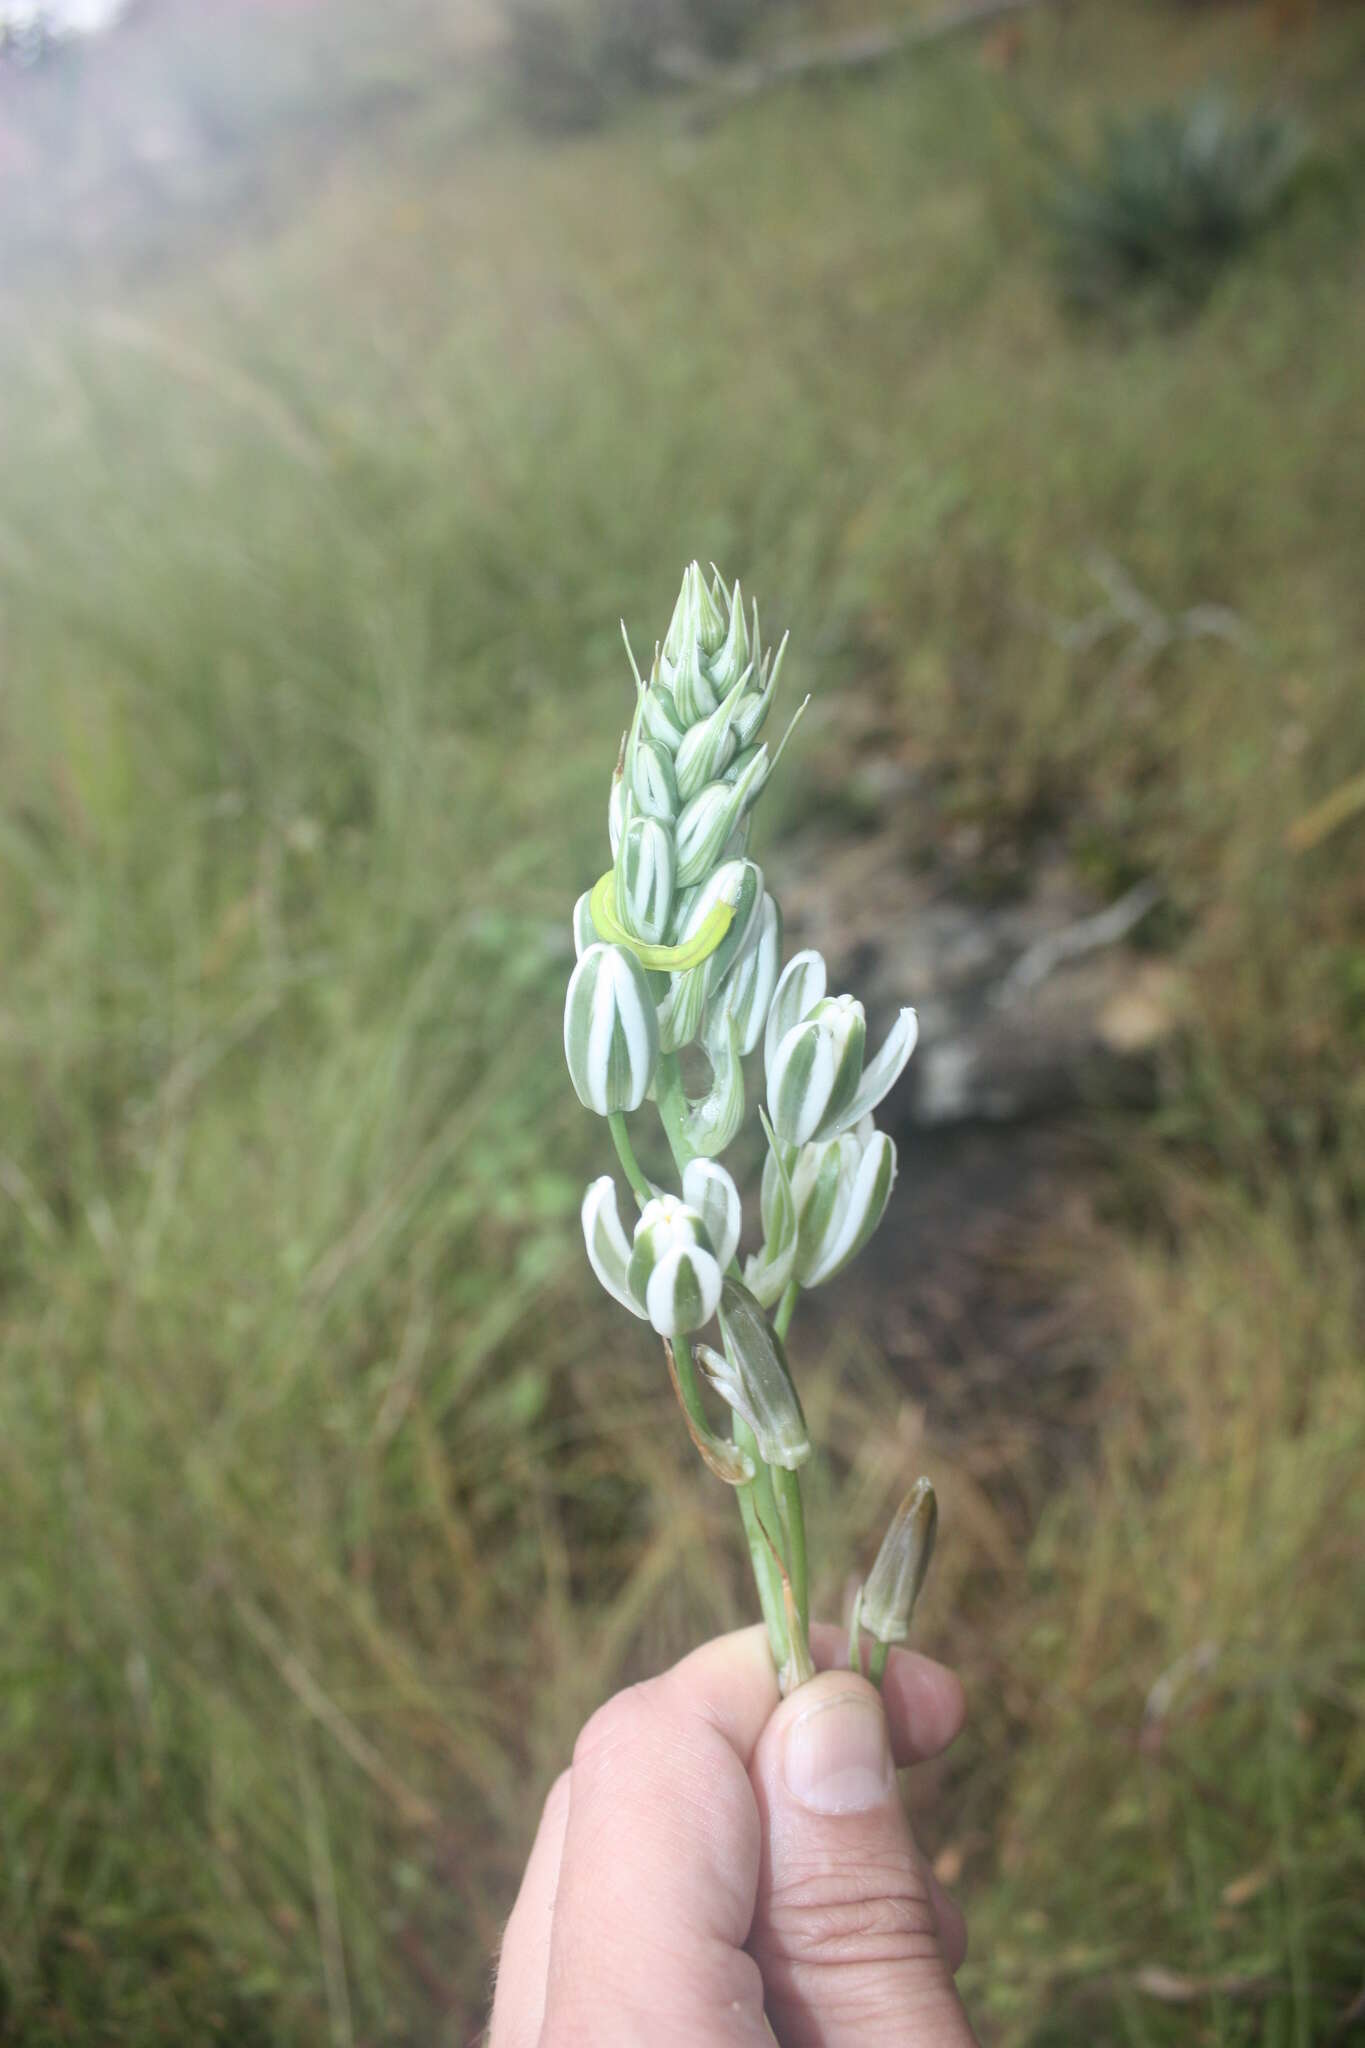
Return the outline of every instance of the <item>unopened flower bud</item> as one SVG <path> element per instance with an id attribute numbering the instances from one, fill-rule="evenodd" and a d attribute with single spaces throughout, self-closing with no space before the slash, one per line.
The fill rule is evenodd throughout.
<path id="1" fill-rule="evenodd" d="M 564 1042 L 571 1079 L 581 1103 L 601 1115 L 638 1109 L 652 1081 L 659 1057 L 658 1021 L 644 969 L 634 956 L 621 947 L 599 943 L 586 948 L 570 979 L 565 1005 Z"/>
<path id="2" fill-rule="evenodd" d="M 851 1131 L 827 1141 L 802 1146 L 790 1180 L 797 1217 L 798 1239 L 794 1276 L 800 1285 L 810 1289 L 832 1278 L 860 1252 L 880 1222 L 890 1196 L 896 1172 L 896 1147 L 886 1134 L 875 1130 L 870 1113 Z"/>
<path id="3" fill-rule="evenodd" d="M 728 838 L 768 774 L 767 748 L 761 746 L 733 785 L 722 780 L 709 783 L 685 805 L 677 823 L 678 881 L 681 887 L 701 880 L 720 858 Z"/>
<path id="4" fill-rule="evenodd" d="M 678 714 L 671 694 L 656 673 L 652 675 L 648 687 L 642 689 L 637 713 L 639 733 L 670 755 L 675 754 L 687 729 Z"/>
<path id="5" fill-rule="evenodd" d="M 650 1201 L 641 1214 L 627 1271 L 627 1285 L 636 1302 L 641 1303 L 655 1331 L 671 1339 L 700 1328 L 714 1316 L 721 1294 L 721 1269 L 701 1215 L 689 1205 L 668 1195 Z"/>
<path id="6" fill-rule="evenodd" d="M 732 592 L 727 594 L 717 577 L 716 594 L 718 609 L 723 606 L 729 611 L 725 638 L 720 648 L 711 658 L 710 669 L 712 679 L 722 691 L 728 691 L 747 675 L 751 667 L 749 639 L 745 621 L 741 588 L 737 581 Z"/>
<path id="7" fill-rule="evenodd" d="M 764 658 L 756 689 L 751 688 L 737 708 L 733 722 L 735 734 L 741 749 L 754 741 L 766 718 L 774 697 L 788 640 L 785 635 L 774 656 L 771 651 Z M 757 643 L 757 625 L 755 619 L 755 647 Z"/>
<path id="8" fill-rule="evenodd" d="M 694 637 L 687 642 L 669 678 L 669 682 L 678 716 L 686 727 L 691 727 L 708 717 L 716 709 L 719 699 L 703 664 L 702 648 Z"/>
<path id="9" fill-rule="evenodd" d="M 725 1356 L 703 1346 L 697 1353 L 710 1382 L 752 1430 L 763 1462 L 794 1471 L 811 1456 L 811 1443 L 804 1415 L 779 1340 L 753 1295 L 737 1281 L 726 1278 L 720 1293 L 720 1318 Z"/>
<path id="10" fill-rule="evenodd" d="M 861 1005 L 849 996 L 820 1000 L 802 1022 L 792 1027 L 779 1042 L 768 1072 L 768 1106 L 776 1132 L 783 1143 L 803 1145 L 850 1100 L 860 1077 L 865 1036 L 865 1017 Z"/>
<path id="11" fill-rule="evenodd" d="M 747 937 L 744 950 L 709 998 L 708 1021 L 726 1014 L 736 1023 L 742 1056 L 753 1053 L 763 1032 L 778 977 L 782 939 L 781 912 L 773 897 L 765 892 L 754 927 Z"/>
<path id="12" fill-rule="evenodd" d="M 781 973 L 768 1015 L 765 1032 L 765 1069 L 771 1071 L 777 1046 L 788 1031 L 801 1021 L 826 992 L 827 974 L 823 956 L 812 948 L 796 953 Z"/>
<path id="13" fill-rule="evenodd" d="M 764 1308 L 773 1308 L 793 1278 L 798 1238 L 796 1211 L 791 1181 L 784 1160 L 784 1148 L 778 1141 L 768 1118 L 762 1118 L 769 1149 L 761 1181 L 761 1219 L 765 1238 L 760 1252 L 745 1260 L 744 1282 Z"/>
<path id="14" fill-rule="evenodd" d="M 860 1624 L 878 1642 L 889 1644 L 901 1643 L 908 1637 L 914 1609 L 931 1561 L 936 1534 L 937 1510 L 934 1488 L 927 1478 L 920 1478 L 903 1499 L 892 1520 L 861 1595 Z"/>
<path id="15" fill-rule="evenodd" d="M 668 1053 L 693 1042 L 701 1030 L 708 993 L 719 983 L 748 942 L 760 909 L 763 891 L 763 873 L 753 862 L 737 859 L 722 863 L 675 911 L 675 932 L 679 945 L 695 938 L 719 904 L 732 908 L 731 922 L 715 951 L 694 968 L 673 973 L 658 1012 L 661 1049 Z"/>
<path id="16" fill-rule="evenodd" d="M 684 804 L 708 783 L 720 779 L 736 751 L 737 743 L 732 730 L 732 717 L 744 689 L 745 677 L 741 676 L 732 689 L 711 714 L 690 728 L 679 746 L 676 758 L 677 791 Z"/>
<path id="17" fill-rule="evenodd" d="M 629 751 L 630 786 L 638 814 L 671 824 L 679 810 L 679 794 L 672 756 L 661 743 L 641 737 Z"/>
<path id="18" fill-rule="evenodd" d="M 766 1026 L 765 1049 L 770 1113 L 780 1138 L 788 1144 L 833 1137 L 849 1129 L 883 1100 L 908 1062 L 918 1036 L 914 1010 L 903 1009 L 874 1060 L 864 1067 L 866 1025 L 862 1006 L 851 997 L 825 998 L 825 963 L 816 952 L 796 955 L 780 979 Z"/>
<path id="19" fill-rule="evenodd" d="M 726 620 L 714 594 L 708 589 L 699 564 L 695 561 L 685 570 L 680 591 L 663 645 L 663 654 L 675 665 L 690 645 L 709 658 L 720 649 L 726 635 Z"/>
<path id="20" fill-rule="evenodd" d="M 663 824 L 651 817 L 633 817 L 625 830 L 616 859 L 616 911 L 625 926 L 635 937 L 649 944 L 662 944 L 667 932 L 673 903 L 675 860 L 672 836 Z"/>

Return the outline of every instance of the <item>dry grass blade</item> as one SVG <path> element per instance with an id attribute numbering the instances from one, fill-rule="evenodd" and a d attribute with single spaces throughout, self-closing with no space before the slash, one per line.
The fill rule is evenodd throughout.
<path id="1" fill-rule="evenodd" d="M 286 1645 L 258 1606 L 244 1594 L 233 1592 L 231 1605 L 249 1634 L 265 1654 L 297 1701 L 330 1735 L 352 1762 L 380 1789 L 406 1823 L 425 1829 L 434 1826 L 438 1817 L 430 1802 L 409 1788 L 317 1682 L 298 1655 Z"/>

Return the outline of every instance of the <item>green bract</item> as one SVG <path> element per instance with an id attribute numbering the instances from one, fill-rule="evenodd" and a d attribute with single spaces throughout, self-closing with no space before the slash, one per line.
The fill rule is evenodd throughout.
<path id="1" fill-rule="evenodd" d="M 913 1611 L 929 1567 L 937 1532 L 937 1505 L 933 1487 L 927 1478 L 920 1478 L 902 1500 L 887 1531 L 860 1597 L 860 1624 L 876 1641 L 891 1645 L 905 1640 L 909 1634 Z"/>
<path id="2" fill-rule="evenodd" d="M 881 1219 L 895 1178 L 897 1149 L 872 1118 L 915 1046 L 915 1013 L 904 1009 L 874 1059 L 867 1060 L 864 1006 L 849 994 L 829 994 L 824 959 L 808 949 L 782 967 L 783 916 L 748 851 L 754 809 L 797 720 L 774 750 L 762 736 L 786 649 L 763 650 L 756 606 L 747 616 L 739 589 L 691 564 L 645 680 L 631 657 L 636 703 L 618 751 L 607 804 L 611 864 L 573 909 L 574 966 L 566 1002 L 565 1047 L 576 1092 L 608 1125 L 640 1213 L 629 1232 L 618 1210 L 617 1184 L 604 1174 L 586 1190 L 581 1216 L 588 1259 L 608 1293 L 662 1336 L 668 1371 L 692 1440 L 710 1471 L 736 1490 L 778 1677 L 784 1690 L 810 1676 L 807 1561 L 799 1475 L 813 1448 L 783 1344 L 800 1289 L 818 1286 L 849 1266 Z M 742 1196 L 720 1157 L 739 1135 L 747 1109 L 745 1062 L 762 1044 L 769 1118 L 760 1203 L 762 1245 L 740 1266 Z M 916 1510 L 914 1556 L 905 1531 L 889 1539 L 864 1596 L 881 1657 L 927 1563 L 930 1502 Z M 679 1193 L 655 1184 L 640 1165 L 626 1119 L 648 1099 L 656 1106 Z M 688 1342 L 719 1313 L 720 1348 Z M 727 1405 L 733 1441 L 706 1403 L 716 1395 Z"/>
<path id="3" fill-rule="evenodd" d="M 738 1282 L 727 1278 L 722 1286 L 719 1312 L 725 1356 L 703 1347 L 701 1355 L 709 1381 L 752 1430 L 763 1462 L 793 1472 L 809 1458 L 812 1448 L 803 1411 L 787 1365 L 782 1345 L 755 1298 Z"/>

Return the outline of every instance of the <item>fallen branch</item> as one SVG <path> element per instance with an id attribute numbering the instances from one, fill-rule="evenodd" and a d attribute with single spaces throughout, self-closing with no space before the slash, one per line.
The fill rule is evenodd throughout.
<path id="1" fill-rule="evenodd" d="M 1045 980 L 1059 965 L 1123 941 L 1162 897 L 1162 887 L 1152 879 L 1141 882 L 1101 912 L 1082 919 L 1033 943 L 1018 959 L 992 998 L 997 1007 L 1004 1007 Z"/>
<path id="2" fill-rule="evenodd" d="M 1105 601 L 1079 618 L 1067 618 L 1030 605 L 1025 614 L 1042 623 L 1058 647 L 1071 654 L 1087 654 L 1120 635 L 1129 637 L 1110 679 L 1110 686 L 1121 692 L 1128 690 L 1172 647 L 1196 639 L 1218 639 L 1251 656 L 1259 656 L 1261 646 L 1255 635 L 1231 608 L 1205 601 L 1175 615 L 1167 615 L 1142 591 L 1122 565 L 1098 549 L 1089 556 L 1085 567 L 1104 592 Z"/>
<path id="3" fill-rule="evenodd" d="M 704 88 L 708 96 L 691 112 L 699 126 L 721 117 L 731 107 L 773 87 L 829 74 L 865 71 L 903 55 L 1044 4 L 1048 0 L 965 0 L 965 4 L 945 9 L 923 21 L 904 25 L 877 25 L 835 39 L 798 41 L 769 55 L 721 70 L 675 52 L 670 69 L 678 83 Z"/>

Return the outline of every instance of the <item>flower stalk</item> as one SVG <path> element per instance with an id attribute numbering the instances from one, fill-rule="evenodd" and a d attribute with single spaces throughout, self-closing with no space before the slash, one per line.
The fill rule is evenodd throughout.
<path id="1" fill-rule="evenodd" d="M 691 564 L 646 678 L 630 655 L 636 706 L 617 755 L 606 807 L 610 864 L 573 907 L 575 965 L 566 997 L 564 1042 L 571 1079 L 583 1107 L 604 1118 L 639 1215 L 628 1235 L 609 1174 L 588 1187 L 581 1212 L 588 1259 L 606 1291 L 662 1338 L 666 1364 L 691 1439 L 710 1473 L 734 1490 L 775 1667 L 784 1692 L 813 1675 L 809 1643 L 811 1574 L 799 1472 L 813 1448 L 784 1346 L 801 1290 L 824 1284 L 856 1259 L 880 1221 L 896 1179 L 896 1145 L 873 1119 L 915 1049 L 915 1012 L 903 1009 L 878 1051 L 869 1058 L 866 1013 L 853 995 L 829 992 L 825 960 L 807 949 L 782 966 L 782 912 L 748 850 L 754 809 L 805 706 L 801 704 L 775 750 L 760 735 L 774 703 L 788 641 L 763 649 L 757 606 L 746 613 L 741 590 Z M 721 1160 L 741 1130 L 750 1097 L 744 1063 L 761 1050 L 768 1152 L 758 1206 L 759 1242 L 740 1266 L 744 1213 L 738 1186 Z M 873 1673 L 895 1635 L 894 1597 L 905 1588 L 879 1556 L 862 1603 L 862 1623 L 874 1634 Z M 652 1103 L 671 1153 L 677 1188 L 656 1187 L 641 1167 L 627 1120 Z M 728 1418 L 728 1436 L 707 1411 L 708 1392 Z M 921 1507 L 919 1584 L 929 1561 Z M 715 1319 L 719 1345 L 703 1340 Z"/>

